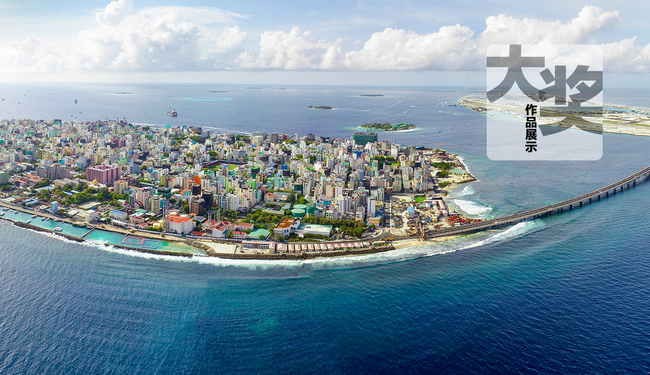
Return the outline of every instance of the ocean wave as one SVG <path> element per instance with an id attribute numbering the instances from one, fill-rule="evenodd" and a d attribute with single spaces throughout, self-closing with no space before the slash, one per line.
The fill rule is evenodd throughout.
<path id="1" fill-rule="evenodd" d="M 418 246 L 394 250 L 386 252 L 358 256 L 331 258 L 315 259 L 303 261 L 304 264 L 315 270 L 326 269 L 356 268 L 411 260 L 419 258 L 448 254 L 466 249 L 478 247 L 492 243 L 505 241 L 522 235 L 529 232 L 540 228 L 544 226 L 543 220 L 532 220 L 534 221 L 523 222 L 504 230 L 483 232 L 467 236 L 460 237 L 452 240 L 436 243 L 430 243 Z"/>
<path id="2" fill-rule="evenodd" d="M 545 226 L 542 220 L 537 219 L 537 220 L 522 222 L 515 225 L 490 237 L 472 244 L 465 248 L 473 248 L 481 246 L 511 238 L 520 236 L 521 235 L 532 230 Z"/>
<path id="3" fill-rule="evenodd" d="M 465 162 L 464 158 L 460 157 L 462 156 L 457 156 L 457 159 L 462 163 L 465 168 L 465 169 L 467 172 L 467 173 L 471 174 L 471 172 L 466 163 Z"/>
<path id="4" fill-rule="evenodd" d="M 470 215 L 483 216 L 492 211 L 492 207 L 482 204 L 478 202 L 460 199 L 454 199 L 454 204 L 461 210 Z"/>
<path id="5" fill-rule="evenodd" d="M 465 196 L 474 194 L 475 191 L 474 190 L 473 185 L 468 185 L 462 190 L 461 195 L 461 196 Z"/>
<path id="6" fill-rule="evenodd" d="M 481 232 L 443 242 L 428 243 L 379 253 L 339 257 L 319 258 L 303 260 L 264 260 L 230 259 L 196 255 L 191 258 L 147 253 L 113 246 L 104 241 L 90 240 L 81 243 L 73 241 L 53 233 L 32 231 L 67 243 L 95 248 L 101 250 L 128 256 L 152 260 L 201 264 L 233 270 L 239 275 L 238 269 L 244 271 L 244 277 L 277 278 L 284 278 L 307 277 L 310 271 L 358 268 L 398 262 L 451 253 L 462 250 L 481 246 L 514 238 L 544 226 L 544 222 L 540 219 L 521 223 L 503 230 Z"/>

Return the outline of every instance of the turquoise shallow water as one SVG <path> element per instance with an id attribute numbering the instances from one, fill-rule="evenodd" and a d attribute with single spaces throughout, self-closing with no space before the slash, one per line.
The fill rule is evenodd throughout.
<path id="1" fill-rule="evenodd" d="M 141 248 L 140 244 L 134 245 L 137 241 L 135 239 L 129 240 L 124 244 L 125 235 L 117 233 L 96 229 L 83 238 L 88 241 L 107 242 L 107 243 L 136 248 Z M 149 249 L 187 253 L 201 255 L 205 255 L 204 251 L 182 243 L 163 241 L 165 240 L 155 240 L 146 240 L 144 246 Z"/>
<path id="2" fill-rule="evenodd" d="M 482 233 L 443 243 L 359 257 L 304 261 L 245 261 L 157 256 L 61 240 L 0 221 L 0 374 L 144 374 L 212 373 L 271 374 L 283 373 L 346 374 L 440 373 L 461 374 L 541 374 L 650 373 L 650 216 L 650 181 L 633 189 L 578 210 L 499 231 Z M 233 97 L 212 121 L 215 103 L 208 103 L 185 121 L 227 127 L 237 123 L 242 132 L 260 129 L 339 136 L 351 136 L 345 125 L 403 119 L 422 127 L 421 133 L 392 135 L 394 141 L 436 147 L 438 142 L 453 143 L 479 181 L 456 189 L 450 197 L 492 208 L 488 215 L 501 216 L 570 198 L 613 182 L 650 164 L 649 138 L 605 135 L 604 159 L 596 162 L 493 162 L 485 157 L 485 117 L 444 104 L 464 94 L 464 90 L 376 88 L 371 91 L 387 95 L 379 98 L 353 97 L 370 91 L 352 88 L 330 89 L 247 90 L 235 87 Z M 80 91 L 134 92 L 128 96 L 95 96 L 121 102 L 126 111 L 137 105 L 143 115 L 167 109 L 166 95 L 201 97 L 213 86 L 54 88 L 58 96 L 82 97 Z M 57 110 L 49 107 L 52 95 L 38 91 L 33 94 L 47 99 L 32 108 L 40 113 Z M 300 111 L 310 102 L 342 108 L 346 111 Z M 631 105 L 641 105 L 642 97 L 633 92 L 627 96 Z M 8 116 L 28 117 L 17 108 L 5 108 Z M 115 102 L 96 102 L 95 111 Z M 615 93 L 622 102 L 626 93 Z"/>
<path id="3" fill-rule="evenodd" d="M 41 215 L 33 219 L 33 214 L 26 213 L 11 209 L 3 210 L 0 208 L 4 218 L 22 222 L 28 222 L 32 225 L 49 230 L 59 227 L 63 230 L 57 233 L 69 235 L 89 241 L 94 241 L 101 244 L 105 243 L 131 247 L 135 249 L 143 248 L 148 249 L 184 253 L 188 253 L 198 255 L 206 255 L 204 251 L 183 243 L 160 240 L 146 240 L 143 246 L 135 240 L 128 240 L 127 243 L 123 243 L 125 235 L 99 229 L 91 230 L 63 222 L 57 222 L 54 220 L 42 220 Z"/>
<path id="4" fill-rule="evenodd" d="M 15 210 L 9 209 L 3 211 L 0 207 L 0 211 L 4 213 L 3 217 L 17 221 L 25 222 L 30 221 L 30 224 L 45 229 L 52 230 L 57 227 L 63 228 L 60 233 L 80 238 L 87 234 L 90 230 L 86 228 L 78 227 L 62 222 L 57 222 L 53 220 L 41 220 L 42 216 L 37 216 L 36 218 L 32 218 L 33 214 L 30 214 Z"/>

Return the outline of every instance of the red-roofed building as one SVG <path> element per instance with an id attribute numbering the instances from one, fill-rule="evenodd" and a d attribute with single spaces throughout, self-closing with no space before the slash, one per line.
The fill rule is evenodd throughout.
<path id="1" fill-rule="evenodd" d="M 169 222 L 169 228 L 170 232 L 181 234 L 189 234 L 193 231 L 194 227 L 194 222 L 191 218 L 184 215 L 182 216 L 170 214 L 167 218 Z"/>

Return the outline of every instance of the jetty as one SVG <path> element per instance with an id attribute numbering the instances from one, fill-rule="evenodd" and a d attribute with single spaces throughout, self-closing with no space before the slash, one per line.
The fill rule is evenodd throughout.
<path id="1" fill-rule="evenodd" d="M 570 210 L 601 200 L 624 190 L 636 186 L 638 181 L 645 181 L 650 172 L 650 165 L 640 171 L 609 185 L 586 194 L 581 195 L 558 203 L 494 219 L 463 225 L 456 227 L 426 231 L 426 239 L 433 238 L 468 234 L 486 230 L 490 230 L 512 225 L 522 222 L 561 213 Z"/>

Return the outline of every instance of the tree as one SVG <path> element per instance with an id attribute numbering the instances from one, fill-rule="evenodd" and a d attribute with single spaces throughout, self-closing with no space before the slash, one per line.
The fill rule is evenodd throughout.
<path id="1" fill-rule="evenodd" d="M 103 188 L 99 190 L 96 195 L 96 199 L 99 201 L 107 201 L 111 200 L 111 194 L 108 189 L 109 188 Z"/>
<path id="2" fill-rule="evenodd" d="M 289 194 L 289 195 L 287 199 L 287 202 L 292 204 L 294 203 L 296 199 L 296 195 L 293 193 Z"/>

